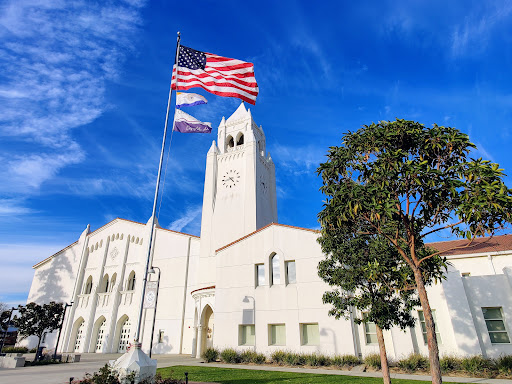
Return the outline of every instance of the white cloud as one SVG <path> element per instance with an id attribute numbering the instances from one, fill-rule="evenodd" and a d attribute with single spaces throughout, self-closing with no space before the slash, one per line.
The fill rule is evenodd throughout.
<path id="1" fill-rule="evenodd" d="M 199 234 L 201 214 L 202 210 L 202 206 L 194 206 L 192 207 L 188 207 L 183 215 L 169 224 L 168 229 L 169 229 L 181 232 L 186 228 L 188 228 L 188 232 L 195 234 Z"/>
<path id="2" fill-rule="evenodd" d="M 303 147 L 295 147 L 279 145 L 274 145 L 271 150 L 271 155 L 275 162 L 279 167 L 283 167 L 290 173 L 295 175 L 308 174 L 315 175 L 317 168 L 321 162 L 325 161 L 326 149 L 325 147 L 311 145 Z"/>
<path id="3" fill-rule="evenodd" d="M 35 212 L 33 210 L 23 206 L 23 199 L 4 199 L 0 198 L 0 216 L 6 216 L 10 218 L 15 215 L 21 215 Z"/>
<path id="4" fill-rule="evenodd" d="M 497 4 L 491 3 L 481 3 L 488 5 L 490 9 L 480 10 L 474 14 L 467 16 L 462 24 L 455 25 L 452 32 L 451 41 L 451 50 L 452 56 L 457 57 L 470 52 L 473 54 L 482 52 L 486 47 L 491 34 L 497 25 L 502 22 L 509 23 L 508 17 L 512 12 L 512 1 Z M 491 5 L 497 5 L 494 7 Z"/>
<path id="5" fill-rule="evenodd" d="M 56 177 L 63 168 L 84 161 L 86 154 L 72 136 L 72 130 L 95 120 L 109 107 L 105 100 L 106 82 L 117 78 L 123 62 L 132 47 L 132 41 L 141 23 L 139 8 L 145 4 L 141 1 L 126 1 L 90 3 L 84 0 L 78 1 L 11 0 L 2 5 L 0 19 L 0 67 L 2 71 L 2 83 L 0 87 L 0 141 L 17 143 L 12 149 L 6 145 L 2 154 L 4 167 L 0 172 L 0 193 L 29 194 L 34 192 L 45 182 Z M 20 143 L 24 143 L 23 155 L 19 154 Z"/>

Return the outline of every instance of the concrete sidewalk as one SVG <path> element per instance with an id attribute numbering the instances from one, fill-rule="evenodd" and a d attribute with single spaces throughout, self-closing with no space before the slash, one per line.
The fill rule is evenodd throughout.
<path id="1" fill-rule="evenodd" d="M 27 367 L 12 369 L 0 369 L 0 384 L 69 384 L 70 377 L 83 378 L 86 372 L 93 373 L 111 360 L 117 359 L 121 354 L 82 354 L 80 363 L 74 363 Z M 158 368 L 180 365 L 185 366 L 197 366 L 225 368 L 259 370 L 323 374 L 381 378 L 381 372 L 352 373 L 348 371 L 322 369 L 279 367 L 264 365 L 238 365 L 214 363 L 205 364 L 199 359 L 192 358 L 188 355 L 152 355 L 158 362 Z M 512 384 L 512 380 L 457 377 L 444 376 L 442 380 L 446 382 L 463 383 Z M 430 376 L 424 375 L 392 374 L 392 379 L 405 379 L 431 381 Z"/>

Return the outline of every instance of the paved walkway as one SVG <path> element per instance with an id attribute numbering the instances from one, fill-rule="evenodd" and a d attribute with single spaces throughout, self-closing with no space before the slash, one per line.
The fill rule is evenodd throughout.
<path id="1" fill-rule="evenodd" d="M 19 368 L 15 369 L 0 369 L 0 384 L 7 384 L 65 384 L 69 383 L 70 377 L 82 378 L 87 372 L 91 373 L 97 371 L 109 361 L 118 358 L 120 354 L 82 354 L 80 363 L 73 363 Z M 226 368 L 260 370 L 294 372 L 369 377 L 382 377 L 380 372 L 352 373 L 348 371 L 321 369 L 300 368 L 251 365 L 236 365 L 213 363 L 205 364 L 199 359 L 192 358 L 187 355 L 152 355 L 157 359 L 159 368 L 177 365 L 218 367 Z M 512 380 L 457 377 L 449 377 L 445 376 L 442 380 L 446 382 L 466 383 L 512 384 Z M 430 376 L 424 375 L 392 374 L 392 378 L 431 381 Z"/>

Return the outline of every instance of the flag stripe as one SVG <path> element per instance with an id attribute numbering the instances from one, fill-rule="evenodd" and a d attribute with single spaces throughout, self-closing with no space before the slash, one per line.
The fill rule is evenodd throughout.
<path id="1" fill-rule="evenodd" d="M 209 53 L 197 51 L 187 47 L 181 46 L 178 64 L 173 67 L 172 85 L 172 89 L 181 90 L 186 90 L 195 87 L 200 87 L 207 91 L 217 95 L 231 97 L 236 97 L 254 105 L 259 91 L 257 83 L 254 74 L 254 64 L 235 59 L 224 57 Z"/>
<path id="2" fill-rule="evenodd" d="M 248 86 L 239 81 L 237 81 L 234 79 L 225 79 L 221 77 L 217 77 L 205 76 L 199 77 L 190 75 L 186 75 L 179 70 L 179 79 L 180 83 L 188 83 L 196 81 L 200 82 L 206 85 L 215 85 L 229 87 L 233 87 L 242 90 L 244 90 L 257 96 L 258 90 L 254 91 L 255 87 L 250 85 Z M 173 81 L 175 80 L 175 76 L 173 76 Z"/>
<path id="3" fill-rule="evenodd" d="M 195 79 L 191 79 L 184 84 L 180 85 L 180 89 L 184 89 L 183 86 L 187 86 L 194 85 L 198 86 L 200 84 L 208 89 L 222 90 L 222 88 L 228 89 L 234 92 L 237 92 L 241 94 L 246 94 L 247 96 L 251 96 L 256 97 L 258 93 L 256 92 L 243 89 L 231 85 L 226 87 L 225 83 L 211 82 L 207 82 L 199 81 Z"/>
<path id="4" fill-rule="evenodd" d="M 186 85 L 181 85 L 178 87 L 182 90 L 187 90 L 195 87 L 199 87 L 213 94 L 220 96 L 229 97 L 233 97 L 238 98 L 244 101 L 253 105 L 255 105 L 256 97 L 257 96 L 247 95 L 248 96 L 241 94 L 243 93 L 235 92 L 228 92 L 216 90 L 206 87 L 200 83 L 196 84 Z"/>
<path id="5" fill-rule="evenodd" d="M 238 77 L 228 76 L 223 76 L 217 73 L 210 73 L 198 70 L 192 72 L 189 70 L 183 70 L 182 67 L 179 67 L 179 75 L 180 81 L 189 79 L 190 78 L 196 78 L 201 79 L 205 81 L 228 81 L 236 83 L 242 86 L 253 88 L 257 87 L 256 81 L 250 81 L 254 79 L 242 79 Z M 176 75 L 175 71 L 173 71 L 173 77 L 177 76 Z"/>

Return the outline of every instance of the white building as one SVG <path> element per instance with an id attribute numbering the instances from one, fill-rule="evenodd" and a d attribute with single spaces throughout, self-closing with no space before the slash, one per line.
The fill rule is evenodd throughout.
<path id="1" fill-rule="evenodd" d="M 317 276 L 317 264 L 323 257 L 317 238 L 319 233 L 313 230 L 277 224 L 276 189 L 274 163 L 266 151 L 265 134 L 242 104 L 232 116 L 220 122 L 217 143 L 213 142 L 207 154 L 202 217 L 201 238 L 157 227 L 152 265 L 161 271 L 157 309 L 144 309 L 142 333 L 143 349 L 149 350 L 154 319 L 152 351 L 156 353 L 200 355 L 207 346 L 253 349 L 267 354 L 279 349 L 311 353 L 364 355 L 378 351 L 373 324 L 357 325 L 348 320 L 336 320 L 328 315 L 329 306 L 322 304 L 322 294 L 330 288 Z M 133 338 L 139 312 L 150 225 L 117 219 L 92 232 L 87 228 L 76 242 L 34 266 L 35 273 L 28 301 L 43 302 L 55 301 L 73 303 L 67 310 L 58 351 L 111 353 L 124 352 Z M 464 355 L 481 354 L 491 357 L 512 353 L 512 235 L 496 237 L 484 244 L 480 242 L 462 252 L 447 253 L 451 266 L 446 281 L 429 288 L 429 298 L 435 313 L 441 353 Z M 400 357 L 414 351 L 427 354 L 421 311 L 417 311 L 418 325 L 404 332 L 397 328 L 384 333 L 390 357 Z M 47 337 L 46 345 L 52 349 L 57 340 L 57 332 Z M 447 249 L 452 242 L 431 244 L 438 249 Z M 157 281 L 157 272 L 147 276 L 149 281 Z"/>

